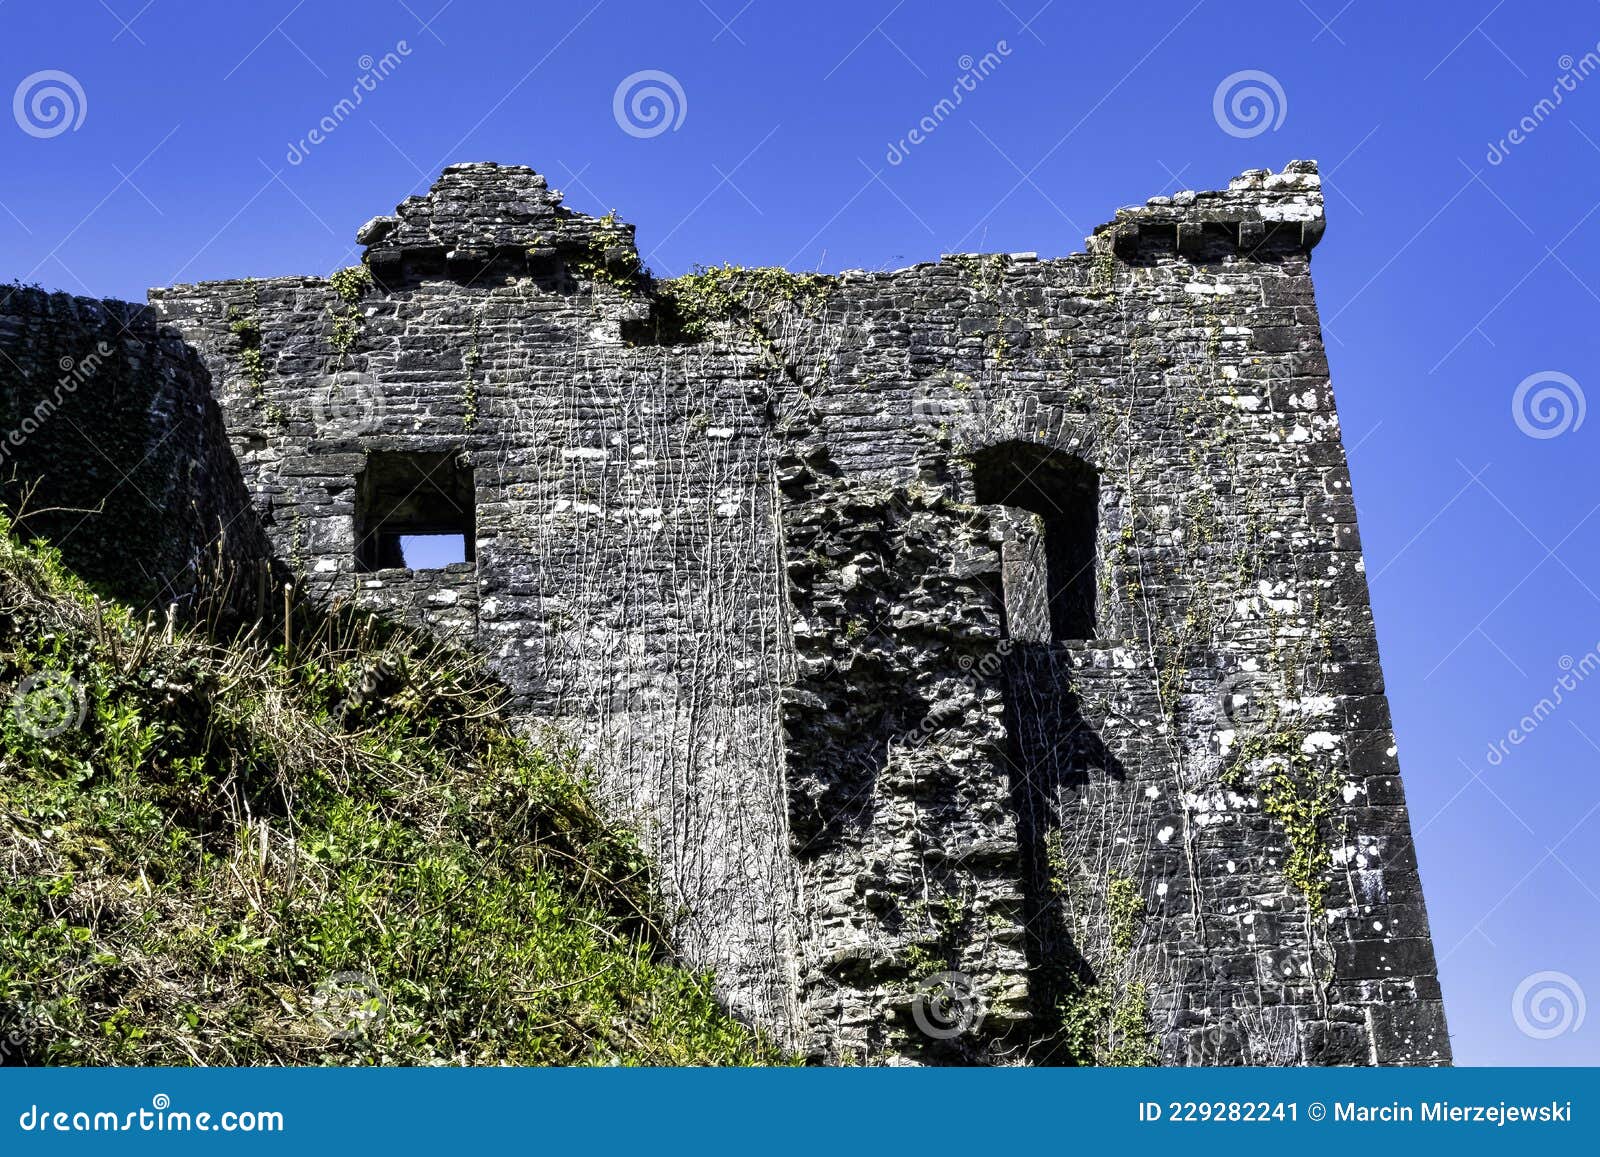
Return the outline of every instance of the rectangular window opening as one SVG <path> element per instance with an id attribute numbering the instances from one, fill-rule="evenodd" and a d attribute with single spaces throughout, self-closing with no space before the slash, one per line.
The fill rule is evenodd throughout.
<path id="1" fill-rule="evenodd" d="M 386 569 L 434 569 L 475 560 L 475 497 L 472 470 L 456 452 L 405 453 L 401 452 L 371 452 L 357 478 L 355 523 L 357 546 L 357 570 L 368 572 Z"/>

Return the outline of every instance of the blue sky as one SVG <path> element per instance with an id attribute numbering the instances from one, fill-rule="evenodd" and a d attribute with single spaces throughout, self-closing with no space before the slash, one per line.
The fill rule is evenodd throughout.
<path id="1" fill-rule="evenodd" d="M 1586 75 L 1585 53 L 1600 53 L 1600 3 L 1572 0 L 1523 5 L 1487 0 L 1151 0 L 1136 7 L 1064 0 L 635 2 L 583 0 L 561 5 L 433 0 L 201 3 L 176 0 L 0 0 L 0 97 L 40 71 L 66 72 L 75 84 L 39 77 L 0 135 L 0 277 L 138 301 L 148 285 L 236 276 L 327 272 L 356 260 L 355 228 L 428 184 L 445 163 L 487 159 L 534 165 L 582 211 L 619 210 L 658 274 L 721 261 L 827 269 L 896 267 L 958 249 L 1069 253 L 1117 207 L 1180 188 L 1216 188 L 1240 170 L 1317 157 L 1327 182 L 1329 228 L 1313 264 L 1355 487 L 1383 654 L 1457 1056 L 1460 1063 L 1600 1064 L 1600 1013 L 1548 1038 L 1522 1031 L 1511 1009 L 1520 984 L 1541 972 L 1600 999 L 1600 680 L 1576 678 L 1600 643 L 1600 417 L 1579 421 L 1600 372 L 1600 73 Z M 613 99 L 623 78 L 648 70 L 669 73 L 680 91 L 671 127 L 618 122 Z M 1272 77 L 1273 126 L 1223 125 L 1213 110 L 1219 84 L 1243 70 Z M 937 128 L 891 163 L 890 149 L 987 53 L 998 61 Z M 1567 671 L 1561 706 L 1490 755 Z M 26 97 L 59 86 L 75 108 L 66 126 Z M 370 89 L 348 117 L 333 112 L 366 75 Z M 329 115 L 336 125 L 316 143 L 307 134 Z"/>

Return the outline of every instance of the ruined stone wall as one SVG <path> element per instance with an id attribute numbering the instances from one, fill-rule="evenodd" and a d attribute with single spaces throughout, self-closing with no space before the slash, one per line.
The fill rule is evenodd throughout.
<path id="1" fill-rule="evenodd" d="M 316 596 L 386 608 L 482 647 L 530 720 L 554 723 L 584 748 L 615 811 L 640 822 L 679 914 L 678 941 L 737 1009 L 817 1060 L 1165 1063 L 1442 1063 L 1449 1051 L 1308 267 L 1323 213 L 1314 165 L 1294 163 L 1281 173 L 1249 172 L 1218 193 L 1183 194 L 1119 212 L 1080 255 L 955 256 L 900 271 L 819 278 L 746 270 L 656 284 L 640 269 L 631 225 L 569 212 L 531 169 L 454 165 L 429 193 L 362 227 L 366 272 L 154 290 L 152 306 L 203 358 L 255 505 L 275 549 Z M 357 570 L 357 480 L 376 451 L 442 454 L 472 470 L 477 560 L 445 570 Z"/>
<path id="2" fill-rule="evenodd" d="M 855 884 L 875 912 L 916 913 L 887 932 L 879 915 L 847 921 L 877 952 L 873 968 L 824 966 L 807 1007 L 853 1009 L 826 1036 L 832 1043 L 903 1049 L 887 1012 L 930 953 L 974 981 L 1003 1015 L 983 1028 L 991 1055 L 1207 1063 L 1386 1063 L 1447 1061 L 1448 1046 L 1378 660 L 1353 507 L 1309 273 L 1309 251 L 1323 229 L 1315 166 L 1295 164 L 1281 174 L 1248 173 L 1224 193 L 1159 198 L 1100 230 L 1089 253 L 1046 262 L 1026 256 L 957 257 L 893 274 L 843 275 L 827 316 L 851 336 L 809 395 L 806 436 L 826 446 L 832 468 L 859 483 L 835 502 L 832 532 L 814 532 L 815 510 L 795 522 L 810 554 L 853 566 L 794 583 L 796 621 L 806 621 L 820 588 L 849 605 L 864 520 L 860 494 L 873 489 L 943 515 L 941 563 L 881 541 L 866 554 L 884 566 L 864 631 L 825 631 L 832 669 L 790 692 L 810 702 L 817 682 L 835 682 L 834 720 L 880 705 L 876 752 L 854 719 L 855 758 L 816 757 L 791 726 L 791 794 L 808 767 L 872 767 L 870 834 L 841 871 L 798 854 L 802 870 L 823 874 L 802 910 L 824 909 L 838 882 L 881 861 L 890 877 Z M 1092 466 L 1100 481 L 1094 527 L 1095 614 L 1091 637 L 1025 642 L 956 612 L 983 568 L 1002 589 L 1005 528 L 992 525 L 984 561 L 974 462 L 998 446 L 1017 456 L 1019 486 L 1042 450 Z M 1000 790 L 1011 822 L 996 825 L 1021 896 L 933 862 L 979 834 Z M 1073 1023 L 1109 1003 L 1115 1016 L 1146 1017 L 1160 1041 L 1152 1055 L 1113 1039 L 1073 1046 Z M 1020 1048 L 1010 1018 L 1019 981 L 1031 987 L 1029 1039 Z M 954 804 L 940 798 L 930 753 L 972 797 Z M 928 687 L 917 705 L 939 717 L 930 729 L 888 695 Z M 807 937 L 819 958 L 848 936 Z M 963 625 L 930 637 L 926 613 Z M 936 690 L 939 677 L 966 670 L 967 681 Z M 803 734 L 827 732 L 828 720 L 806 719 Z"/>
<path id="3" fill-rule="evenodd" d="M 0 290 L 0 501 L 19 524 L 18 533 L 51 539 L 75 572 L 136 605 L 165 611 L 172 601 L 187 599 L 198 575 L 253 567 L 267 556 L 215 399 L 205 365 L 175 332 L 163 329 L 147 307 L 13 286 Z"/>
<path id="4" fill-rule="evenodd" d="M 376 285 L 347 300 L 323 279 L 290 278 L 176 288 L 151 294 L 154 304 L 212 365 L 224 411 L 270 535 L 318 596 L 393 610 L 480 645 L 528 718 L 556 726 L 584 750 L 616 812 L 640 825 L 677 912 L 677 943 L 693 962 L 717 969 L 722 991 L 736 1011 L 768 1025 L 794 1021 L 792 886 L 780 793 L 778 699 L 782 623 L 766 379 L 749 356 L 718 346 L 633 350 L 620 339 L 629 304 L 606 280 L 607 249 L 632 251 L 631 229 L 566 215 L 532 172 L 466 165 L 449 171 L 430 199 L 410 205 L 405 224 L 383 219 L 365 228 Z M 460 570 L 356 572 L 353 522 L 356 478 L 370 449 L 456 454 L 472 469 L 476 491 L 476 583 L 460 582 Z M 240 332 L 263 351 L 265 388 L 248 378 Z M 417 223 L 459 231 L 445 242 Z M 498 234 L 495 216 L 518 218 Z"/>

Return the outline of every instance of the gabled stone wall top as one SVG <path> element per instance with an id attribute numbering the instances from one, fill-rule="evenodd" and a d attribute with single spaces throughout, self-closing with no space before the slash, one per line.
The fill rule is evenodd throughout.
<path id="1" fill-rule="evenodd" d="M 546 178 L 529 167 L 482 162 L 448 166 L 425 196 L 406 198 L 391 215 L 372 218 L 357 231 L 357 243 L 366 246 L 364 261 L 377 272 L 395 267 L 407 257 L 441 258 L 453 264 L 478 265 L 509 255 L 525 255 L 530 261 L 594 251 L 598 247 L 632 244 L 633 227 L 612 220 L 581 215 L 562 206 L 560 193 L 548 188 Z"/>

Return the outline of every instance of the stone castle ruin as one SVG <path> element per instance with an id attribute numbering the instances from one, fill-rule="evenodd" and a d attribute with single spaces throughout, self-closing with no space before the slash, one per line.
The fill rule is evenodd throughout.
<path id="1" fill-rule="evenodd" d="M 1222 191 L 1159 196 L 1097 228 L 1084 254 L 953 255 L 898 271 L 809 275 L 720 267 L 664 282 L 642 270 L 631 224 L 574 213 L 533 169 L 484 163 L 447 167 L 429 192 L 362 226 L 363 265 L 336 273 L 154 289 L 145 308 L 13 288 L 0 308 L 0 397 L 7 474 L 65 508 L 100 505 L 97 516 L 42 515 L 74 564 L 169 603 L 210 556 L 274 557 L 311 597 L 382 609 L 480 649 L 528 723 L 555 726 L 582 750 L 609 808 L 636 823 L 659 866 L 683 957 L 713 972 L 730 1008 L 822 1062 L 1447 1064 L 1449 1047 L 1308 262 L 1325 224 L 1315 164 L 1293 161 L 1280 172 L 1248 171 Z M 417 536 L 449 536 L 460 562 L 408 567 Z"/>

